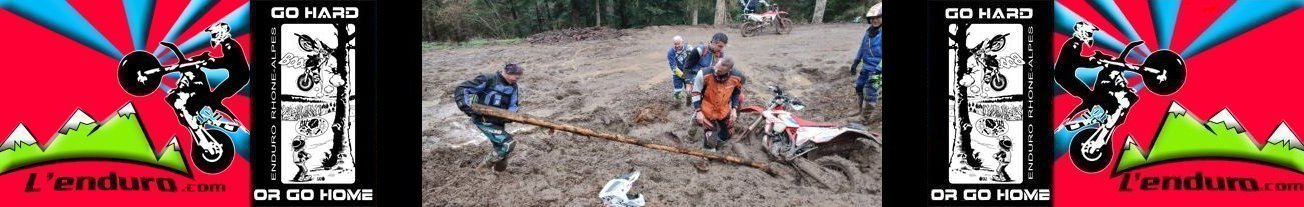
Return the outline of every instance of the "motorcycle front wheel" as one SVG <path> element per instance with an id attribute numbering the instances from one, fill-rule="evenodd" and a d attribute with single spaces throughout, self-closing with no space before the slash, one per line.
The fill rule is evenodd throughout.
<path id="1" fill-rule="evenodd" d="M 316 82 L 316 81 L 312 80 L 314 79 L 306 72 L 299 76 L 297 80 L 297 87 L 303 91 L 307 91 L 311 90 L 314 86 Z"/>
<path id="2" fill-rule="evenodd" d="M 790 161 L 793 156 L 789 156 L 788 153 L 791 149 L 791 145 L 786 134 L 784 133 L 779 133 L 775 135 L 765 135 L 767 144 L 763 145 L 766 149 L 767 154 L 771 156 L 772 159 L 782 161 Z"/>
<path id="3" fill-rule="evenodd" d="M 1098 172 L 1102 170 L 1108 165 L 1113 152 L 1112 151 L 1112 147 L 1107 144 L 1094 153 L 1089 153 L 1082 150 L 1084 145 L 1087 140 L 1091 139 L 1091 136 L 1096 133 L 1099 129 L 1095 128 L 1087 128 L 1077 133 L 1072 140 L 1069 148 L 1071 160 L 1076 167 L 1083 172 L 1092 173 Z"/>
<path id="4" fill-rule="evenodd" d="M 231 138 L 223 131 L 215 129 L 208 129 L 207 132 L 213 139 L 221 145 L 221 150 L 217 153 L 208 153 L 204 150 L 197 137 L 192 138 L 192 146 L 190 154 L 192 160 L 195 164 L 196 168 L 205 173 L 214 174 L 224 171 L 231 163 L 235 152 Z"/>
<path id="5" fill-rule="evenodd" d="M 782 18 L 778 20 L 778 25 L 775 31 L 779 34 L 790 34 L 792 29 L 794 26 L 791 20 L 787 18 Z"/>
<path id="6" fill-rule="evenodd" d="M 998 74 L 997 74 L 990 80 L 989 84 L 995 92 L 996 91 L 1000 91 L 1004 90 L 1007 86 L 1007 79 L 1004 75 Z"/>

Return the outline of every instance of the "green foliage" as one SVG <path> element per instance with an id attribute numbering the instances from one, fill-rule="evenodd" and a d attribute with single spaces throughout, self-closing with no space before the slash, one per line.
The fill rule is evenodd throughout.
<path id="1" fill-rule="evenodd" d="M 447 42 L 462 42 L 474 39 L 498 39 L 523 38 L 533 34 L 551 30 L 580 27 L 604 26 L 614 28 L 638 28 L 656 25 L 686 25 L 692 23 L 692 9 L 698 9 L 699 24 L 710 24 L 714 17 L 715 0 L 423 0 L 422 35 L 424 41 Z M 823 22 L 849 22 L 864 13 L 868 7 L 880 0 L 828 0 Z M 781 9 L 789 12 L 789 17 L 796 22 L 807 23 L 812 16 L 815 0 L 771 0 L 771 4 L 778 4 Z M 738 0 L 727 0 L 731 22 L 738 23 L 741 11 Z"/>

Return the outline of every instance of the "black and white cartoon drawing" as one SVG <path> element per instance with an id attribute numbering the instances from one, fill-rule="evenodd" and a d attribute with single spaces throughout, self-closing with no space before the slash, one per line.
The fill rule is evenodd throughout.
<path id="1" fill-rule="evenodd" d="M 948 169 L 949 181 L 954 184 L 1007 184 L 1020 183 L 1023 177 L 1023 147 L 1024 121 L 1025 78 L 1030 77 L 1027 61 L 1024 57 L 1026 36 L 1022 24 L 983 24 L 958 23 L 949 25 L 949 71 L 952 75 L 948 82 L 950 99 L 949 108 L 951 128 L 948 133 L 950 148 Z"/>
<path id="2" fill-rule="evenodd" d="M 355 128 L 356 110 L 355 63 L 354 24 L 283 24 L 279 38 L 280 51 L 278 64 L 281 68 L 279 75 L 280 87 L 280 126 L 282 151 L 280 157 L 282 163 L 294 163 L 282 167 L 280 174 L 282 183 L 334 184 L 347 184 L 356 181 L 355 154 L 356 133 Z"/>

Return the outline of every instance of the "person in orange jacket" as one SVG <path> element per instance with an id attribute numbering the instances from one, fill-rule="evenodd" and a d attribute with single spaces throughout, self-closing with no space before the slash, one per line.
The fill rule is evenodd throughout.
<path id="1" fill-rule="evenodd" d="M 698 109 L 695 115 L 696 123 L 708 129 L 704 140 L 704 149 L 711 151 L 717 150 L 723 142 L 728 140 L 731 136 L 730 129 L 737 116 L 737 109 L 741 104 L 740 95 L 743 89 L 742 77 L 732 75 L 733 63 L 732 58 L 726 57 L 714 66 L 714 72 L 703 76 L 703 88 L 701 94 L 702 100 L 696 104 Z"/>

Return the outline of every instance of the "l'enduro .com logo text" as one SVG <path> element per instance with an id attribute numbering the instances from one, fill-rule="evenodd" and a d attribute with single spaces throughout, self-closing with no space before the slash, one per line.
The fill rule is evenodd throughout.
<path id="1" fill-rule="evenodd" d="M 1152 176 L 1139 173 L 1123 173 L 1120 181 L 1118 191 L 1122 192 L 1141 191 L 1231 191 L 1248 192 L 1271 191 L 1297 191 L 1304 192 L 1304 182 L 1261 182 L 1256 177 L 1216 176 L 1206 175 L 1202 172 L 1197 171 L 1189 175 L 1170 175 Z"/>
<path id="2" fill-rule="evenodd" d="M 69 176 L 57 175 L 53 172 L 39 173 L 29 173 L 28 178 L 24 186 L 24 193 L 40 192 L 49 190 L 61 192 L 70 191 L 107 191 L 146 192 L 150 191 L 159 192 L 225 192 L 227 189 L 225 184 L 217 183 L 188 183 L 179 185 L 175 179 L 168 177 L 160 177 L 143 176 L 139 177 L 119 176 L 115 171 L 110 171 L 103 175 Z"/>

